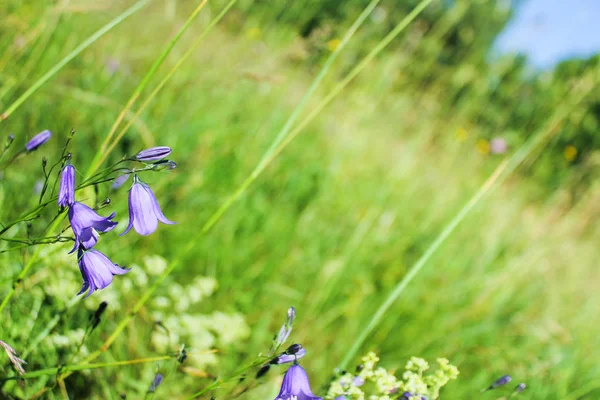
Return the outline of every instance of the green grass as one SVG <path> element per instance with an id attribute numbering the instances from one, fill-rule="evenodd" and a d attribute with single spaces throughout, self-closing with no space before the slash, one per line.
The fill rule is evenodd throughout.
<path id="1" fill-rule="evenodd" d="M 487 128 L 466 117 L 462 110 L 481 106 L 476 102 L 454 106 L 444 98 L 442 85 L 422 92 L 420 82 L 403 82 L 399 76 L 413 53 L 399 50 L 384 52 L 284 149 L 204 237 L 183 255 L 190 241 L 259 163 L 319 71 L 291 29 L 274 23 L 256 33 L 256 17 L 243 15 L 236 7 L 212 30 L 147 107 L 108 159 L 113 161 L 151 145 L 170 145 L 179 167 L 173 172 L 143 177 L 156 191 L 166 216 L 180 224 L 162 227 L 152 236 L 106 234 L 97 246 L 118 263 L 135 268 L 83 302 L 71 302 L 82 280 L 68 244 L 40 247 L 40 256 L 3 313 L 0 337 L 26 356 L 28 372 L 76 364 L 98 349 L 160 275 L 149 270 L 144 258 L 156 255 L 181 264 L 158 286 L 154 297 L 167 299 L 166 310 L 157 299 L 148 301 L 96 363 L 110 365 L 75 373 L 65 380 L 65 390 L 76 398 L 138 398 L 144 395 L 157 369 L 170 373 L 155 398 L 185 398 L 255 360 L 257 354 L 266 352 L 290 304 L 299 311 L 292 338 L 309 350 L 302 363 L 316 388 L 324 386 L 380 305 L 504 158 L 477 153 L 476 140 Z M 478 391 L 506 372 L 530 387 L 522 396 L 529 399 L 596 398 L 598 393 L 597 289 L 598 271 L 597 184 L 592 184 L 577 198 L 563 186 L 549 192 L 537 181 L 517 173 L 479 203 L 414 278 L 358 351 L 376 350 L 387 368 L 400 368 L 410 356 L 448 357 L 462 372 L 442 393 L 442 399 L 484 398 Z M 77 130 L 71 150 L 82 181 L 111 126 L 151 66 L 199 2 L 176 6 L 173 16 L 166 10 L 176 2 L 155 2 L 109 32 L 62 69 L 0 125 L 0 135 L 16 134 L 15 147 L 44 128 L 56 134 L 47 146 L 6 170 L 0 190 L 2 224 L 38 204 L 33 193 L 43 155 L 55 160 L 71 128 Z M 75 12 L 92 2 L 70 2 L 55 29 L 33 10 L 51 11 L 40 1 L 30 8 L 19 6 L 0 37 L 0 46 L 15 55 L 0 64 L 0 108 L 5 109 L 84 39 L 117 15 L 119 10 Z M 369 41 L 360 33 L 349 43 L 306 106 L 305 117 L 331 93 Z M 219 2 L 202 11 L 141 95 L 142 100 L 187 50 L 226 2 Z M 13 280 L 36 251 L 35 247 L 0 254 L 3 269 L 0 290 L 4 299 Z M 241 399 L 275 398 L 279 374 L 272 372 L 261 384 L 229 382 L 214 395 L 226 399 L 246 384 L 253 386 Z M 104 300 L 110 302 L 105 319 L 86 341 L 83 352 L 73 355 L 78 340 L 68 334 L 86 326 L 89 314 Z M 114 366 L 115 362 L 150 358 L 177 351 L 183 342 L 192 347 L 188 362 L 175 372 L 175 362 Z M 213 294 L 178 310 L 177 299 L 201 286 L 196 277 L 213 277 L 219 285 Z M 127 223 L 126 190 L 111 192 L 101 185 L 98 199 L 110 196 L 121 226 Z M 48 375 L 28 380 L 25 398 L 54 383 L 55 370 Z M 15 38 L 36 32 L 38 44 L 49 34 L 46 48 L 15 48 Z M 30 236 L 40 235 L 56 211 L 52 208 L 32 223 Z M 159 317 L 173 336 L 163 349 L 154 340 L 164 332 L 155 322 Z M 8 232 L 9 237 L 27 237 L 27 227 L 22 223 Z M 217 365 L 204 364 L 209 348 L 217 348 Z M 65 398 L 60 384 L 48 393 L 51 398 Z M 455 130 L 467 127 L 467 140 L 456 140 Z M 108 72 L 107 59 L 119 61 L 117 73 Z M 2 388 L 9 393 L 20 393 L 12 381 Z M 77 196 L 93 200 L 96 194 L 88 189 Z M 67 336 L 67 346 L 59 345 L 60 335 Z M 14 375 L 6 363 L 3 375 Z M 525 163 L 534 162 L 540 148 Z M 12 246 L 2 241 L 0 251 Z"/>

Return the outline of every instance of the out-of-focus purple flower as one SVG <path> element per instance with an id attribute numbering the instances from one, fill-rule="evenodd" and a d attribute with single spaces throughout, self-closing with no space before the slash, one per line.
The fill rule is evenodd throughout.
<path id="1" fill-rule="evenodd" d="M 113 190 L 116 190 L 123 186 L 127 181 L 129 177 L 130 174 L 128 173 L 125 174 L 120 176 L 114 179 L 112 187 Z"/>
<path id="2" fill-rule="evenodd" d="M 113 229 L 118 223 L 111 220 L 116 216 L 114 212 L 106 218 L 99 215 L 91 208 L 79 202 L 74 202 L 69 208 L 68 215 L 71 227 L 75 236 L 75 244 L 70 253 L 74 252 L 81 244 L 87 249 L 91 248 L 97 243 L 98 237 L 98 232 L 104 233 Z"/>
<path id="3" fill-rule="evenodd" d="M 148 162 L 161 160 L 171 154 L 172 150 L 170 147 L 164 146 L 159 146 L 144 150 L 138 153 L 135 157 L 136 160 L 144 162 Z"/>
<path id="4" fill-rule="evenodd" d="M 365 379 L 359 376 L 356 376 L 353 380 L 353 385 L 357 387 L 364 385 L 365 381 Z"/>
<path id="5" fill-rule="evenodd" d="M 285 374 L 279 394 L 274 400 L 322 400 L 322 398 L 314 395 L 311 390 L 309 380 L 305 370 L 301 366 L 296 364 L 291 366 Z"/>
<path id="6" fill-rule="evenodd" d="M 115 74 L 119 69 L 121 65 L 121 63 L 117 58 L 113 57 L 109 57 L 106 61 L 106 68 L 107 72 L 111 75 Z"/>
<path id="7" fill-rule="evenodd" d="M 407 392 L 404 392 L 400 398 L 400 399 L 404 400 L 413 399 L 423 400 L 427 400 L 428 399 L 424 396 L 406 391 Z"/>
<path id="8" fill-rule="evenodd" d="M 524 391 L 526 388 L 527 387 L 525 383 L 520 383 L 520 384 L 516 386 L 513 392 L 515 395 L 520 393 Z"/>
<path id="9" fill-rule="evenodd" d="M 34 136 L 26 145 L 26 150 L 30 152 L 36 149 L 45 143 L 50 139 L 52 135 L 51 131 L 47 130 L 45 130 L 40 133 Z"/>
<path id="10" fill-rule="evenodd" d="M 83 293 L 89 289 L 86 298 L 90 296 L 94 291 L 103 289 L 111 283 L 114 275 L 123 275 L 131 269 L 124 269 L 115 264 L 106 256 L 100 252 L 94 249 L 84 251 L 80 247 L 78 254 L 78 263 L 84 281 L 82 287 L 78 295 Z"/>
<path id="11" fill-rule="evenodd" d="M 162 382 L 164 378 L 162 374 L 158 373 L 157 373 L 148 391 L 151 393 L 155 392 L 155 390 L 159 387 Z"/>
<path id="12" fill-rule="evenodd" d="M 280 355 L 274 358 L 271 363 L 274 364 L 283 364 L 287 363 L 294 362 L 303 357 L 306 355 L 306 349 L 300 346 L 300 349 L 293 353 L 289 353 L 287 352 Z"/>
<path id="13" fill-rule="evenodd" d="M 347 398 L 346 396 L 342 395 L 337 397 L 333 400 L 346 400 Z"/>
<path id="14" fill-rule="evenodd" d="M 493 138 L 490 142 L 490 152 L 493 154 L 501 154 L 505 153 L 508 149 L 508 145 L 505 139 L 500 137 L 495 137 L 497 138 Z"/>
<path id="15" fill-rule="evenodd" d="M 489 390 L 494 389 L 498 387 L 503 386 L 510 382 L 512 379 L 510 375 L 505 375 L 499 378 L 486 389 L 487 390 Z"/>
<path id="16" fill-rule="evenodd" d="M 43 189 L 44 185 L 44 180 L 39 179 L 39 180 L 36 181 L 34 185 L 34 192 L 36 195 L 40 194 Z"/>
<path id="17" fill-rule="evenodd" d="M 72 165 L 68 164 L 63 168 L 61 176 L 60 187 L 58 197 L 58 204 L 60 207 L 64 207 L 72 205 L 75 201 L 75 170 Z"/>
<path id="18" fill-rule="evenodd" d="M 167 219 L 162 212 L 154 194 L 148 185 L 142 182 L 134 175 L 134 183 L 129 192 L 129 224 L 127 228 L 121 235 L 128 233 L 133 227 L 138 234 L 145 236 L 151 234 L 157 229 L 159 221 L 165 224 L 176 224 Z"/>

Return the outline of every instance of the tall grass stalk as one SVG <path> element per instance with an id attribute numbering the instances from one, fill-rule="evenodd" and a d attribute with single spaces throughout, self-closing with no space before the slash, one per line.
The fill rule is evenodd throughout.
<path id="1" fill-rule="evenodd" d="M 77 56 L 84 50 L 94 43 L 104 35 L 134 13 L 138 11 L 148 4 L 150 0 L 140 0 L 131 7 L 97 31 L 86 40 L 69 53 L 45 74 L 41 77 L 26 91 L 9 106 L 0 116 L 0 122 L 6 119 L 17 109 L 33 94 L 62 69 L 67 64 Z"/>
<path id="2" fill-rule="evenodd" d="M 87 172 L 86 177 L 89 177 L 94 174 L 109 154 L 109 148 L 113 148 L 115 143 L 111 146 L 109 143 L 123 119 L 124 119 L 128 112 L 157 71 L 176 44 L 195 19 L 206 4 L 208 0 L 202 0 L 194 10 L 172 40 L 169 43 L 152 65 L 149 70 L 136 88 L 121 112 L 118 116 L 104 140 L 94 158 Z"/>
<path id="3" fill-rule="evenodd" d="M 390 308 L 398 299 L 410 283 L 419 273 L 442 244 L 449 238 L 456 228 L 471 212 L 490 191 L 508 178 L 524 161 L 528 156 L 554 133 L 557 127 L 584 98 L 597 87 L 598 77 L 594 77 L 593 83 L 582 81 L 583 90 L 575 96 L 575 101 L 566 103 L 563 107 L 557 109 L 546 125 L 525 143 L 510 157 L 502 162 L 473 196 L 452 219 L 409 271 L 395 286 L 354 341 L 352 345 L 342 361 L 338 366 L 339 371 L 345 370 L 350 362 L 354 358 L 369 335 L 383 319 Z"/>
<path id="4" fill-rule="evenodd" d="M 121 130 L 106 151 L 106 155 L 110 153 L 126 133 L 130 127 L 134 124 L 139 116 L 156 96 L 158 93 L 187 59 L 193 53 L 195 49 L 210 31 L 226 14 L 229 10 L 238 0 L 231 0 L 222 10 L 210 23 L 199 37 L 194 42 L 186 52 L 182 55 L 171 69 L 150 94 Z"/>

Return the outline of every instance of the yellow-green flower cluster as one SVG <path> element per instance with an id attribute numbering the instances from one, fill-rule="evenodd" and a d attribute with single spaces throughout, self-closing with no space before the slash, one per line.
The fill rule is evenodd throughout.
<path id="1" fill-rule="evenodd" d="M 449 381 L 457 378 L 459 371 L 444 358 L 437 358 L 438 367 L 432 373 L 426 374 L 430 367 L 428 363 L 422 358 L 413 357 L 407 362 L 401 381 L 392 373 L 381 367 L 376 367 L 379 359 L 375 353 L 369 352 L 362 360 L 361 368 L 356 374 L 346 373 L 331 383 L 325 400 L 389 400 L 394 399 L 406 392 L 419 396 L 423 396 L 428 399 L 437 399 L 441 388 L 446 385 Z"/>

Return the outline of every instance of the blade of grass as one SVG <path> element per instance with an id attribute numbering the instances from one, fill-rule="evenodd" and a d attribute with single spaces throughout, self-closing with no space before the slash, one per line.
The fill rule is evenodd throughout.
<path id="1" fill-rule="evenodd" d="M 166 356 L 161 356 L 139 359 L 104 363 L 100 363 L 81 365 L 78 364 L 65 366 L 58 368 L 57 367 L 37 370 L 20 375 L 12 376 L 4 378 L 5 381 L 19 379 L 27 379 L 36 378 L 48 375 L 55 375 L 61 372 L 68 371 L 72 372 L 91 369 L 107 368 L 126 365 L 131 365 L 143 363 L 149 363 L 177 358 L 177 355 L 164 355 Z"/>
<path id="2" fill-rule="evenodd" d="M 40 78 L 26 91 L 10 105 L 0 117 L 0 122 L 6 119 L 17 109 L 33 94 L 49 80 L 55 75 L 67 64 L 77 56 L 84 50 L 95 42 L 105 34 L 127 18 L 148 4 L 150 0 L 140 0 L 131 7 L 97 31 L 67 55 L 45 74 Z"/>
<path id="3" fill-rule="evenodd" d="M 173 48 L 206 4 L 208 0 L 202 0 L 194 10 L 181 28 L 155 61 L 138 85 L 131 96 L 123 109 L 113 124 L 100 147 L 100 149 L 96 154 L 86 174 L 86 178 L 90 177 L 97 170 L 108 155 L 109 143 L 122 121 L 125 117 L 130 109 L 138 98 L 158 69 L 162 64 Z"/>
<path id="4" fill-rule="evenodd" d="M 440 246 L 449 238 L 456 228 L 470 213 L 491 190 L 507 179 L 539 145 L 549 138 L 561 121 L 565 119 L 572 110 L 597 86 L 595 84 L 582 85 L 586 88 L 576 98 L 577 100 L 558 109 L 550 119 L 547 125 L 525 143 L 510 157 L 502 162 L 480 188 L 447 225 L 404 277 L 396 285 L 388 295 L 355 340 L 338 367 L 339 371 L 345 370 L 369 335 L 382 320 L 388 310 L 398 299 L 411 281 L 416 277 Z"/>
<path id="5" fill-rule="evenodd" d="M 123 127 L 114 140 L 104 153 L 107 155 L 111 152 L 144 110 L 175 73 L 178 69 L 194 51 L 195 49 L 209 32 L 223 17 L 238 0 L 231 0 L 215 18 L 211 22 L 204 31 L 181 57 L 146 99 L 125 126 Z M 103 157 L 105 160 L 106 156 Z"/>

